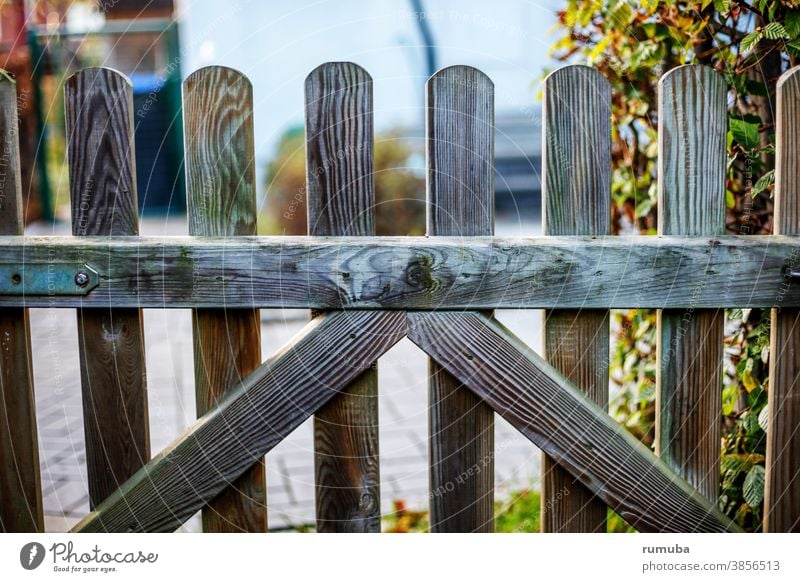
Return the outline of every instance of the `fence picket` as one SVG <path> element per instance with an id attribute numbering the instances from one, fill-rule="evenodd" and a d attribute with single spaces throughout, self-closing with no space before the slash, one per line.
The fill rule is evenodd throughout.
<path id="1" fill-rule="evenodd" d="M 426 82 L 426 130 L 428 231 L 431 236 L 486 236 L 494 234 L 494 85 L 482 71 L 466 66 L 452 66 L 439 71 Z M 436 362 L 429 359 L 429 451 L 430 473 L 430 526 L 432 532 L 493 532 L 494 466 L 494 413 L 490 407 Z"/>
<path id="2" fill-rule="evenodd" d="M 138 308 L 102 309 L 81 308 L 77 312 L 90 505 L 94 507 L 114 491 L 150 459 L 142 311 Z M 138 219 L 133 130 L 133 101 L 130 81 L 120 73 L 106 68 L 88 68 L 68 78 L 65 88 L 65 102 L 73 236 L 116 236 L 138 234 Z"/>
<path id="3" fill-rule="evenodd" d="M 545 79 L 543 117 L 543 172 L 542 190 L 544 235 L 610 235 L 611 129 L 611 86 L 597 70 L 582 66 L 567 66 L 554 72 Z M 591 399 L 605 409 L 608 403 L 609 313 L 605 310 L 554 310 L 546 312 L 543 332 L 545 356 L 549 362 L 589 395 Z M 606 530 L 607 507 L 549 456 L 543 455 L 541 521 L 543 532 L 600 532 Z"/>
<path id="4" fill-rule="evenodd" d="M 770 349 L 769 390 L 768 402 L 769 416 L 767 443 L 764 512 L 764 530 L 768 532 L 800 532 L 800 429 L 800 324 L 800 309 L 792 308 L 772 309 Z M 800 67 L 796 67 L 784 73 L 777 85 L 777 145 L 775 184 L 775 205 L 774 234 L 800 236 L 800 123 Z M 795 253 L 790 263 L 796 270 L 800 265 L 800 253 Z"/>
<path id="5" fill-rule="evenodd" d="M 318 236 L 335 235 L 374 236 L 373 137 L 372 79 L 364 69 L 353 63 L 329 62 L 318 67 L 308 75 L 305 85 L 308 223 L 309 234 Z M 380 532 L 380 484 L 378 428 L 378 379 L 376 362 L 318 411 L 314 418 L 317 532 Z"/>
<path id="6" fill-rule="evenodd" d="M 195 71 L 184 81 L 184 133 L 190 234 L 194 236 L 214 236 L 231 237 L 256 234 L 257 227 L 254 164 L 253 100 L 251 83 L 244 75 L 228 67 L 212 66 Z M 219 399 L 261 364 L 259 309 L 193 309 L 193 330 L 197 415 L 202 416 L 218 403 Z M 254 465 L 214 499 L 202 511 L 203 530 L 209 532 L 265 532 L 267 527 L 266 484 L 264 458 L 253 457 Z"/>
<path id="7" fill-rule="evenodd" d="M 5 307 L 0 309 L 0 392 L 2 409 L 0 413 L 0 532 L 44 532 L 34 390 L 28 309 L 23 307 Z M 3 152 L 0 156 L 0 174 L 4 175 L 0 183 L 0 235 L 22 235 L 24 231 L 22 192 L 19 152 L 16 82 L 4 71 L 0 70 L 0 138 Z"/>
<path id="8" fill-rule="evenodd" d="M 726 109 L 727 88 L 723 76 L 708 67 L 689 65 L 676 68 L 664 75 L 659 83 L 658 230 L 662 235 L 709 236 L 723 235 L 725 231 L 725 188 L 727 116 Z M 691 306 L 685 310 L 663 310 L 658 312 L 656 447 L 659 455 L 675 470 L 713 502 L 718 497 L 721 426 L 721 369 L 723 354 L 724 310 L 697 310 Z"/>

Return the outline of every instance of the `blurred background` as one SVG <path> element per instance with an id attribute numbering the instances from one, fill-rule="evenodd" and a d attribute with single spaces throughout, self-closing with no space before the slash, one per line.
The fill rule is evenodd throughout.
<path id="1" fill-rule="evenodd" d="M 385 234 L 418 234 L 422 231 L 424 186 L 423 115 L 425 79 L 438 68 L 453 64 L 468 64 L 483 70 L 496 84 L 497 205 L 501 214 L 532 222 L 538 216 L 540 133 L 537 94 L 540 75 L 549 63 L 547 31 L 555 23 L 554 0 L 514 0 L 492 4 L 477 0 L 428 2 L 401 0 L 318 2 L 231 0 L 223 4 L 209 0 L 5 0 L 0 4 L 1 30 L 0 60 L 18 79 L 26 97 L 22 108 L 27 220 L 68 220 L 68 192 L 64 162 L 63 83 L 70 74 L 89 65 L 111 66 L 129 76 L 133 83 L 140 209 L 145 216 L 178 217 L 186 210 L 182 163 L 181 82 L 192 71 L 209 64 L 227 65 L 245 73 L 254 85 L 257 177 L 260 205 L 265 211 L 296 191 L 296 182 L 303 182 L 303 80 L 322 61 L 353 60 L 367 69 L 374 78 L 377 186 L 379 202 L 378 230 Z M 261 227 L 268 232 L 304 233 L 304 212 L 295 212 L 297 223 L 281 224 L 266 211 Z M 399 202 L 390 202 L 388 192 L 403 192 Z"/>

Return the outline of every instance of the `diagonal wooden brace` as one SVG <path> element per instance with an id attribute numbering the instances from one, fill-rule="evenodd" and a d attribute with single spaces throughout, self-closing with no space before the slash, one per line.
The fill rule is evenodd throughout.
<path id="1" fill-rule="evenodd" d="M 709 532 L 740 531 L 737 526 L 571 383 L 498 322 L 475 312 L 409 312 L 408 337 L 422 349 L 488 403 L 502 416 L 637 529 L 644 532 Z"/>
<path id="2" fill-rule="evenodd" d="M 314 319 L 286 346 L 225 395 L 218 405 L 202 417 L 180 437 L 133 476 L 75 527 L 73 531 L 88 532 L 164 532 L 176 529 L 309 417 L 406 334 L 406 318 L 404 312 L 334 312 Z"/>

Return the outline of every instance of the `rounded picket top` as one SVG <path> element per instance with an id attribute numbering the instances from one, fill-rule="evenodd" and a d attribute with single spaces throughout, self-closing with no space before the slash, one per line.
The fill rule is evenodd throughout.
<path id="1" fill-rule="evenodd" d="M 306 106 L 313 106 L 316 100 L 337 91 L 350 90 L 362 88 L 369 94 L 369 104 L 371 110 L 371 103 L 372 93 L 371 89 L 373 80 L 370 74 L 361 66 L 356 63 L 348 61 L 329 61 L 321 64 L 312 70 L 307 76 L 304 83 L 306 100 Z"/>
<path id="2" fill-rule="evenodd" d="M 494 84 L 490 77 L 479 69 L 468 65 L 451 65 L 439 69 L 434 74 L 430 76 L 426 82 L 426 94 L 429 98 L 434 90 L 452 90 L 452 88 L 460 88 L 465 91 L 471 89 L 476 92 L 481 91 L 489 92 L 493 101 Z"/>
<path id="3" fill-rule="evenodd" d="M 725 200 L 727 113 L 727 85 L 723 75 L 711 68 L 703 65 L 682 65 L 664 74 L 658 83 L 658 166 L 659 210 L 658 221 L 660 234 L 695 236 L 700 235 L 725 234 Z"/>
<path id="4" fill-rule="evenodd" d="M 426 84 L 426 138 L 428 207 L 428 234 L 438 236 L 491 236 L 494 232 L 494 147 L 495 131 L 494 84 L 484 72 L 471 66 L 455 65 L 441 68 L 429 78 Z"/>
<path id="5" fill-rule="evenodd" d="M 138 209 L 134 137 L 134 111 L 132 83 L 128 77 L 115 69 L 104 67 L 91 67 L 82 70 L 69 77 L 64 88 L 65 122 L 67 133 L 67 158 L 69 162 L 69 177 L 73 222 L 73 234 L 77 236 L 95 235 L 101 236 L 138 234 Z M 97 188 L 97 184 L 114 184 L 114 188 Z"/>
<path id="6" fill-rule="evenodd" d="M 310 72 L 305 81 L 306 176 L 307 184 L 307 210 L 309 234 L 320 236 L 338 234 L 366 236 L 375 235 L 373 209 L 375 201 L 373 165 L 374 126 L 373 115 L 373 85 L 371 76 L 364 68 L 353 62 L 338 61 L 323 63 Z"/>
<path id="7" fill-rule="evenodd" d="M 610 219 L 611 213 L 611 84 L 597 69 L 580 65 L 569 65 L 551 72 L 544 81 L 542 148 L 542 210 L 544 233 L 554 235 L 606 235 L 611 233 Z"/>
<path id="8" fill-rule="evenodd" d="M 707 96 L 725 101 L 727 90 L 727 85 L 723 75 L 709 66 L 694 64 L 688 64 L 675 67 L 662 75 L 658 83 L 659 94 L 664 90 L 672 88 L 683 90 L 688 89 L 692 85 L 703 90 L 703 95 L 706 101 L 711 101 Z"/>
<path id="9" fill-rule="evenodd" d="M 222 65 L 210 65 L 199 68 L 186 77 L 182 84 L 184 93 L 203 88 L 210 88 L 218 86 L 220 90 L 225 90 L 230 87 L 244 87 L 252 94 L 252 84 L 247 75 L 237 69 Z"/>
<path id="10" fill-rule="evenodd" d="M 800 87 L 800 64 L 787 70 L 778 79 L 776 87 L 779 92 L 782 90 L 791 90 L 798 91 L 798 87 Z"/>
<path id="11" fill-rule="evenodd" d="M 602 110 L 605 116 L 606 112 L 610 121 L 611 114 L 611 106 L 612 88 L 610 82 L 596 68 L 584 65 L 568 65 L 557 69 L 548 74 L 543 81 L 544 89 L 543 115 L 547 115 L 548 103 L 551 107 L 556 103 L 573 103 L 577 106 L 581 107 L 590 102 L 591 106 Z"/>
<path id="12" fill-rule="evenodd" d="M 712 68 L 705 65 L 688 64 L 676 67 L 667 72 L 659 79 L 658 86 L 659 107 L 664 107 L 668 101 L 671 105 L 672 113 L 679 114 L 681 110 L 676 110 L 674 106 L 676 102 L 685 101 L 687 106 L 693 111 L 696 117 L 695 121 L 704 125 L 715 131 L 727 132 L 727 84 L 723 75 Z M 709 122 L 717 124 L 709 126 Z M 688 102 L 689 98 L 693 103 Z"/>
<path id="13" fill-rule="evenodd" d="M 129 89 L 132 93 L 132 82 L 128 76 L 117 70 L 109 67 L 87 67 L 75 73 L 68 78 L 65 85 L 65 91 L 92 91 L 96 90 L 107 91 L 122 90 Z"/>
<path id="14" fill-rule="evenodd" d="M 226 66 L 213 65 L 200 68 L 189 75 L 183 84 L 183 123 L 188 217 L 190 234 L 204 236 L 256 235 L 255 168 L 253 113 L 253 87 L 248 77 L 240 71 Z"/>
<path id="15" fill-rule="evenodd" d="M 321 121 L 320 116 L 331 114 L 330 105 L 323 105 L 323 100 L 331 98 L 342 101 L 341 115 L 346 118 L 351 114 L 361 117 L 366 116 L 370 143 L 372 139 L 372 114 L 373 104 L 372 77 L 364 68 L 354 62 L 344 61 L 331 61 L 319 65 L 308 74 L 304 82 L 307 136 L 313 136 L 322 129 L 331 130 L 329 123 L 324 129 L 319 125 Z"/>
<path id="16" fill-rule="evenodd" d="M 611 85 L 607 78 L 595 68 L 590 66 L 575 64 L 560 67 L 549 73 L 545 78 L 543 83 L 546 90 L 555 86 L 570 85 L 595 87 L 603 96 L 607 94 L 610 101 Z"/>

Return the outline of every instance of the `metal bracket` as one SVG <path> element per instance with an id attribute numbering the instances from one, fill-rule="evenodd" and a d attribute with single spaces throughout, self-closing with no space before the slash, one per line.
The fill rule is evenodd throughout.
<path id="1" fill-rule="evenodd" d="M 79 263 L 67 263 L 49 262 L 47 263 L 32 263 L 16 264 L 0 263 L 0 295 L 30 295 L 43 296 L 86 295 L 93 289 L 99 285 L 100 279 L 99 273 L 88 265 Z"/>

